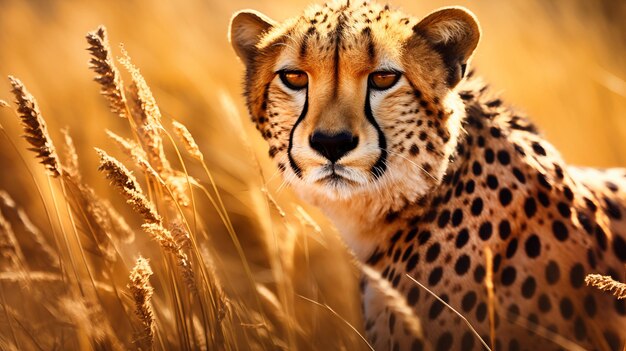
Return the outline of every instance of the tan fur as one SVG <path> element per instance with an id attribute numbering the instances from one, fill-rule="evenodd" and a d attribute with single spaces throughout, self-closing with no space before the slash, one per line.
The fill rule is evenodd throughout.
<path id="1" fill-rule="evenodd" d="M 532 124 L 486 92 L 486 86 L 478 79 L 462 80 L 463 72 L 481 36 L 477 20 L 469 11 L 457 7 L 440 9 L 421 20 L 374 3 L 334 1 L 323 6 L 312 6 L 299 17 L 277 24 L 256 13 L 242 12 L 235 16 L 231 25 L 231 41 L 246 67 L 245 89 L 249 112 L 286 180 L 302 198 L 321 208 L 331 218 L 356 256 L 390 282 L 422 321 L 424 339 L 394 327 L 397 313 L 390 309 L 384 297 L 363 283 L 364 310 L 368 339 L 380 349 L 401 350 L 479 350 L 479 342 L 457 316 L 412 283 L 404 274 L 414 277 L 462 313 L 487 341 L 491 326 L 495 327 L 495 349 L 531 349 L 550 350 L 579 345 L 586 348 L 617 349 L 623 344 L 626 306 L 582 285 L 584 274 L 599 272 L 623 280 L 621 265 L 626 259 L 626 171 L 585 171 L 568 168 L 556 150 L 538 134 Z M 333 162 L 310 143 L 315 132 L 358 136 L 358 144 Z M 381 71 L 401 73 L 397 84 L 379 92 L 367 81 L 370 74 Z M 281 69 L 306 72 L 309 86 L 300 90 L 289 89 L 280 79 Z M 484 283 L 485 270 L 483 253 L 486 246 L 494 253 L 494 301 L 489 299 Z M 487 303 L 495 307 L 495 321 L 487 319 Z"/>

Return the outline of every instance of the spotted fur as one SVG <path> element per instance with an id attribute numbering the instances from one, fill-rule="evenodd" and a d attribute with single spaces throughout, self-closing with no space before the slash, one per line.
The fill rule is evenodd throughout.
<path id="1" fill-rule="evenodd" d="M 251 118 L 269 145 L 269 152 L 286 180 L 301 197 L 320 207 L 334 222 L 351 249 L 364 264 L 370 266 L 398 292 L 422 322 L 423 337 L 410 333 L 367 278 L 361 283 L 367 339 L 378 350 L 482 350 L 481 344 L 459 317 L 409 279 L 406 274 L 420 282 L 465 316 L 485 340 L 490 340 L 490 323 L 495 326 L 495 350 L 561 350 L 577 345 L 586 349 L 621 350 L 626 338 L 626 304 L 583 284 L 586 273 L 603 273 L 623 282 L 626 259 L 626 169 L 599 170 L 569 167 L 529 120 L 488 92 L 486 84 L 464 72 L 481 34 L 473 14 L 463 8 L 446 8 L 419 19 L 374 3 L 348 1 L 310 7 L 300 16 L 278 24 L 254 11 L 239 12 L 232 20 L 230 34 L 233 47 L 246 66 L 245 93 Z M 351 135 L 357 144 L 333 163 L 311 145 L 311 137 L 315 132 Z M 306 72 L 309 80 L 306 89 L 294 91 L 281 82 L 278 72 L 286 69 Z M 489 302 L 485 286 L 487 246 L 493 252 L 494 320 L 488 317 Z M 372 88 L 369 76 L 378 71 L 399 72 L 401 77 L 391 88 L 381 91 Z"/>

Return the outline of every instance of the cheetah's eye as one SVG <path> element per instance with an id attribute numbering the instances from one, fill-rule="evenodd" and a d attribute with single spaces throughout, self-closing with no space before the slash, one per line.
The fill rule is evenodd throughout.
<path id="1" fill-rule="evenodd" d="M 369 75 L 369 86 L 377 90 L 385 90 L 390 88 L 396 84 L 399 79 L 401 75 L 400 73 L 391 71 L 380 71 L 378 72 L 374 72 Z"/>
<path id="2" fill-rule="evenodd" d="M 308 77 L 306 73 L 302 71 L 294 70 L 285 70 L 278 73 L 281 80 L 287 87 L 293 90 L 300 90 L 306 88 L 308 84 Z"/>

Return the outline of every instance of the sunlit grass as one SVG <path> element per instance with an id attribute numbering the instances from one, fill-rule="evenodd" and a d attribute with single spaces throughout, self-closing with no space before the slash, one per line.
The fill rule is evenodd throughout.
<path id="1" fill-rule="evenodd" d="M 358 272 L 332 228 L 317 211 L 300 203 L 282 183 L 268 159 L 265 144 L 248 121 L 240 89 L 243 70 L 225 39 L 231 12 L 253 6 L 278 20 L 297 14 L 307 1 L 283 3 L 267 1 L 195 1 L 179 3 L 135 1 L 89 3 L 24 1 L 0 3 L 0 76 L 16 75 L 33 94 L 48 125 L 49 138 L 59 149 L 60 178 L 50 178 L 27 147 L 13 109 L 0 106 L 0 167 L 1 213 L 13 230 L 16 245 L 3 249 L 0 264 L 0 349 L 126 349 L 145 344 L 146 326 L 138 317 L 129 275 L 139 257 L 147 258 L 153 275 L 148 279 L 155 292 L 150 301 L 154 319 L 153 346 L 157 349 L 198 349 L 217 345 L 224 349 L 370 349 L 363 337 L 357 285 Z M 626 47 L 625 3 L 606 1 L 543 2 L 522 0 L 473 2 L 440 0 L 429 2 L 399 1 L 391 3 L 419 16 L 443 5 L 465 5 L 478 15 L 484 34 L 472 66 L 508 101 L 528 112 L 570 162 L 597 166 L 626 165 L 626 66 L 622 63 Z M 113 113 L 88 67 L 89 55 L 84 35 L 101 24 L 108 26 L 112 64 L 120 65 L 120 76 L 127 87 L 138 75 L 124 71 L 117 58 L 124 55 L 116 43 L 122 42 L 147 82 L 143 98 L 153 97 L 160 115 L 149 122 L 160 139 L 156 151 L 142 141 L 141 120 L 129 94 Z M 132 172 L 160 218 L 146 232 L 141 229 L 146 217 L 136 212 L 98 170 L 99 158 L 93 147 L 103 149 Z M 77 164 L 67 155 L 60 130 L 67 125 L 74 140 Z M 106 134 L 108 129 L 131 144 L 129 154 Z M 12 101 L 8 82 L 0 83 L 0 99 Z M 189 148 L 180 126 L 187 128 L 197 146 Z"/>

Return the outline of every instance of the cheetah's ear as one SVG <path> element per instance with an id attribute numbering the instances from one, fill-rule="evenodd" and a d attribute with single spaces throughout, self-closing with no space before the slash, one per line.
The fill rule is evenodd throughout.
<path id="1" fill-rule="evenodd" d="M 427 16 L 414 26 L 413 31 L 428 40 L 434 49 L 441 54 L 444 62 L 448 69 L 448 73 L 447 82 L 450 88 L 454 87 L 463 77 L 465 73 L 467 63 L 478 44 L 481 33 L 477 18 L 468 10 L 461 7 L 449 7 L 440 9 Z"/>
<path id="2" fill-rule="evenodd" d="M 253 60 L 257 50 L 256 46 L 262 38 L 262 34 L 268 31 L 274 25 L 274 21 L 270 19 L 266 16 L 254 10 L 243 10 L 236 13 L 231 19 L 229 31 L 229 40 L 235 51 L 242 61 L 247 65 Z"/>

